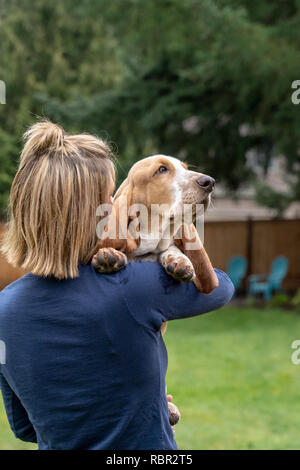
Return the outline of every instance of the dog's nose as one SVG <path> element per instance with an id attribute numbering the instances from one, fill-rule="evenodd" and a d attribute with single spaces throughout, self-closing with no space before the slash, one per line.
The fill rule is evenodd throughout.
<path id="1" fill-rule="evenodd" d="M 201 188 L 202 189 L 209 191 L 213 191 L 211 190 L 213 189 L 215 184 L 215 180 L 212 177 L 208 176 L 201 176 L 201 177 L 197 179 L 197 183 Z"/>

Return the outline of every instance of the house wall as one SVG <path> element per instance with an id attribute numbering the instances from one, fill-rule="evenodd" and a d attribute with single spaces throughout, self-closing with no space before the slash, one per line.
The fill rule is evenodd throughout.
<path id="1" fill-rule="evenodd" d="M 237 221 L 246 220 L 250 217 L 256 220 L 272 220 L 276 215 L 276 211 L 259 205 L 256 202 L 253 197 L 244 197 L 240 196 L 236 200 L 228 197 L 218 197 L 214 197 L 211 205 L 205 216 L 206 221 Z M 284 219 L 295 219 L 300 217 L 300 203 L 294 201 L 284 213 Z"/>

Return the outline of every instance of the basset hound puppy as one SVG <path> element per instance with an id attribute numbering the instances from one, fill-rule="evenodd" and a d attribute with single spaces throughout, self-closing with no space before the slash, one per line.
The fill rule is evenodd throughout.
<path id="1" fill-rule="evenodd" d="M 202 205 L 204 211 L 208 208 L 215 181 L 209 176 L 189 170 L 185 163 L 173 157 L 161 155 L 155 155 L 141 160 L 134 164 L 130 170 L 128 176 L 118 189 L 114 197 L 112 211 L 107 221 L 102 224 L 102 231 L 97 253 L 93 257 L 92 264 L 99 272 L 113 272 L 119 270 L 127 261 L 144 260 L 159 261 L 165 268 L 169 275 L 180 281 L 193 281 L 200 292 L 207 294 L 213 291 L 218 285 L 218 280 L 207 255 L 194 224 L 198 205 Z M 191 220 L 186 221 L 189 215 Z"/>

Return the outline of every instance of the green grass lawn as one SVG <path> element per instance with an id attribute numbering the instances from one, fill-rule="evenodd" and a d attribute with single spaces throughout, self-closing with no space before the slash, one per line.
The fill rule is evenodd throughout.
<path id="1" fill-rule="evenodd" d="M 299 425 L 300 419 L 300 365 L 293 365 L 291 361 L 291 344 L 293 340 L 300 339 L 300 313 L 277 310 L 258 310 L 247 308 L 226 307 L 216 312 L 192 319 L 170 322 L 165 338 L 169 355 L 169 367 L 167 379 L 168 393 L 172 393 L 183 417 L 177 426 L 176 439 L 180 449 L 300 449 Z M 8 427 L 2 405 L 0 403 L 0 449 L 31 449 L 36 447 L 15 439 Z"/>

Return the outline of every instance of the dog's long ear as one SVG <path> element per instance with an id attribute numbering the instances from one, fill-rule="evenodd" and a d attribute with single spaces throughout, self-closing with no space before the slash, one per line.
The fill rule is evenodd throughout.
<path id="1" fill-rule="evenodd" d="M 196 278 L 194 282 L 198 290 L 206 294 L 211 293 L 219 284 L 218 279 L 196 229 L 194 224 L 184 224 L 181 228 L 182 231 L 181 235 L 181 239 L 175 239 L 174 243 L 191 261 L 195 270 Z"/>
<path id="2" fill-rule="evenodd" d="M 111 247 L 128 254 L 134 252 L 139 245 L 140 241 L 138 235 L 138 226 L 136 227 L 136 231 L 130 229 L 130 224 L 134 222 L 134 218 L 128 216 L 129 209 L 132 202 L 132 184 L 126 179 L 121 185 L 115 194 L 112 207 L 112 211 L 108 219 L 108 222 L 103 233 L 97 249 L 105 247 Z"/>

